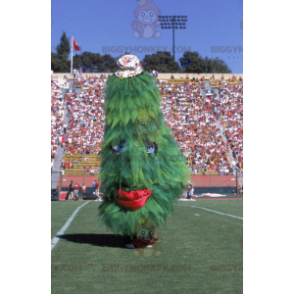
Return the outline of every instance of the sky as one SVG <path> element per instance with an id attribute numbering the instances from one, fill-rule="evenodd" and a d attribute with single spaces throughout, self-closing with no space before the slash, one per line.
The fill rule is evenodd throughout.
<path id="1" fill-rule="evenodd" d="M 173 40 L 172 29 L 163 29 L 159 26 L 156 27 L 157 15 L 187 15 L 186 29 L 175 29 L 176 60 L 182 57 L 184 49 L 194 52 L 198 52 L 204 58 L 219 58 L 224 60 L 233 73 L 243 73 L 243 0 L 211 0 L 207 1 L 193 0 L 183 0 L 179 1 L 171 0 L 154 0 L 152 5 L 144 4 L 145 0 L 109 0 L 105 1 L 97 0 L 51 0 L 52 19 L 51 30 L 51 52 L 58 44 L 64 30 L 69 38 L 73 36 L 83 52 L 87 51 L 95 53 L 108 54 L 117 57 L 126 52 L 136 55 L 139 59 L 143 59 L 145 55 L 154 53 L 158 50 L 172 52 Z M 138 15 L 137 19 L 134 14 Z"/>

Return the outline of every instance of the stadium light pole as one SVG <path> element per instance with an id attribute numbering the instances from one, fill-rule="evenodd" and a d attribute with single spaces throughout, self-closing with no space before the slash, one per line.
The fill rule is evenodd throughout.
<path id="1" fill-rule="evenodd" d="M 178 29 L 186 29 L 187 16 L 182 16 L 184 15 L 178 16 L 162 16 L 162 15 L 158 17 L 161 25 L 161 29 L 172 29 L 173 31 L 173 54 L 175 60 L 175 30 Z"/>

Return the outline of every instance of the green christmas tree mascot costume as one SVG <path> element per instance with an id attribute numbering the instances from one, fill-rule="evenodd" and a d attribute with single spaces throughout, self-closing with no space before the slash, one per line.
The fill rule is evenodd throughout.
<path id="1" fill-rule="evenodd" d="M 104 139 L 101 156 L 102 160 L 101 172 L 99 176 L 104 186 L 103 202 L 99 208 L 99 213 L 102 217 L 102 221 L 116 233 L 120 233 L 133 239 L 133 243 L 126 246 L 130 248 L 138 247 L 138 243 L 150 246 L 154 242 L 153 233 L 155 228 L 165 223 L 166 218 L 171 214 L 174 200 L 180 198 L 186 182 L 189 178 L 190 173 L 183 156 L 180 152 L 178 145 L 167 125 L 165 124 L 163 115 L 160 109 L 160 94 L 153 77 L 142 69 L 140 62 L 135 55 L 123 55 L 117 62 L 120 69 L 108 79 L 106 87 L 106 100 L 105 104 L 106 116 Z"/>

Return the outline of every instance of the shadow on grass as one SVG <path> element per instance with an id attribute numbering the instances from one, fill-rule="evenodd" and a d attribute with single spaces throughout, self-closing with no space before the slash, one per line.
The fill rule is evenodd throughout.
<path id="1" fill-rule="evenodd" d="M 119 235 L 107 234 L 66 234 L 59 237 L 62 239 L 64 239 L 68 241 L 83 244 L 89 244 L 94 246 L 107 247 L 125 248 L 125 242 L 123 237 Z"/>

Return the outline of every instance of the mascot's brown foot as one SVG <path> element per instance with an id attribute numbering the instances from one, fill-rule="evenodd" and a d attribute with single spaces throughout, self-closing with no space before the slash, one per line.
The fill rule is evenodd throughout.
<path id="1" fill-rule="evenodd" d="M 154 243 L 154 239 L 152 238 L 143 241 L 143 240 L 139 238 L 140 239 L 134 238 L 131 243 L 132 244 L 134 245 L 134 248 L 152 248 L 152 244 Z"/>

